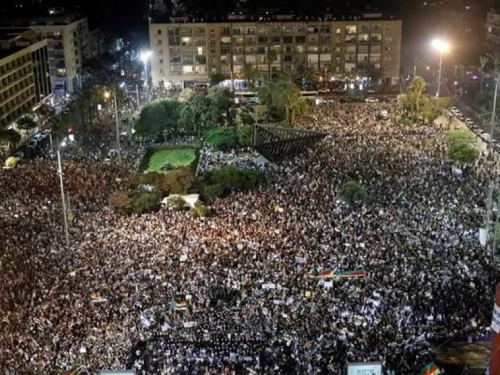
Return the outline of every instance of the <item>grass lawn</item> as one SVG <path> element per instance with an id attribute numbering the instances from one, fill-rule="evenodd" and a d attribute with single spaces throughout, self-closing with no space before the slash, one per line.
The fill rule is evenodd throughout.
<path id="1" fill-rule="evenodd" d="M 162 149 L 155 152 L 151 155 L 146 172 L 169 172 L 167 171 L 162 171 L 161 169 L 164 165 L 169 164 L 175 167 L 184 166 L 188 166 L 194 161 L 196 156 L 194 148 L 172 148 L 170 149 Z"/>

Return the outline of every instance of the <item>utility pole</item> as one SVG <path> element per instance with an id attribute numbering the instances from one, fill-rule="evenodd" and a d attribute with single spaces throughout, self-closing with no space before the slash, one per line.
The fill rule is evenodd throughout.
<path id="1" fill-rule="evenodd" d="M 62 203 L 63 211 L 63 219 L 66 245 L 69 247 L 70 246 L 69 235 L 67 217 L 66 204 L 64 190 L 63 174 L 62 170 L 61 161 L 60 151 L 58 149 L 57 153 L 58 161 L 58 171 L 60 182 L 61 199 Z"/>
<path id="2" fill-rule="evenodd" d="M 117 91 L 115 88 L 114 97 L 115 116 L 116 124 L 116 134 L 117 150 L 118 162 L 121 163 L 121 151 L 120 140 L 119 121 L 118 111 L 117 100 Z"/>
<path id="3" fill-rule="evenodd" d="M 492 176 L 490 176 L 489 187 L 487 199 L 487 203 L 485 219 L 485 228 L 487 235 L 487 242 L 489 239 L 489 235 L 491 230 L 490 226 L 491 224 L 491 220 L 492 198 L 494 185 Z M 493 141 L 493 135 L 496 118 L 496 108 L 498 88 L 498 78 L 495 78 L 495 87 L 493 105 L 491 120 L 489 150 L 488 159 L 492 154 L 493 150 L 492 148 L 493 144 L 492 139 Z"/>
<path id="4" fill-rule="evenodd" d="M 438 79 L 438 83 L 436 97 L 440 97 L 441 80 L 442 74 L 443 54 L 443 53 L 444 52 L 440 51 L 440 59 L 439 66 Z"/>

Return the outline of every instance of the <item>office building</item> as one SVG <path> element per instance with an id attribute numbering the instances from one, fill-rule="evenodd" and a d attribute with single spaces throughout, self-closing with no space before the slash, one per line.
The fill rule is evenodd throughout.
<path id="1" fill-rule="evenodd" d="M 47 39 L 47 45 L 49 56 L 50 73 L 53 91 L 56 96 L 60 96 L 69 93 L 74 93 L 80 87 L 80 77 L 83 59 L 91 57 L 89 45 L 89 34 L 87 18 L 82 18 L 75 15 L 61 15 L 57 14 L 42 17 L 32 18 L 24 18 L 12 19 L 3 23 L 8 24 L 12 27 L 28 27 L 36 31 L 43 37 Z"/>
<path id="2" fill-rule="evenodd" d="M 19 29 L 0 30 L 0 129 L 8 126 L 23 114 L 30 113 L 42 102 L 48 100 L 52 94 L 52 90 L 49 73 L 47 40 L 41 38 L 37 33 L 30 29 L 17 28 Z"/>
<path id="3" fill-rule="evenodd" d="M 292 16 L 276 16 L 276 21 L 247 21 L 245 16 L 237 15 L 229 16 L 229 22 L 213 23 L 189 22 L 188 18 L 172 18 L 170 23 L 150 23 L 151 72 L 153 85 L 181 84 L 188 86 L 197 83 L 208 82 L 211 74 L 221 73 L 229 77 L 238 73 L 242 69 L 244 64 L 251 63 L 259 72 L 267 72 L 270 66 L 272 72 L 301 67 L 315 70 L 325 79 L 361 78 L 372 76 L 392 84 L 398 83 L 400 75 L 401 34 L 402 23 L 398 20 L 384 20 L 381 14 L 366 14 L 363 18 L 322 21 L 294 21 Z"/>

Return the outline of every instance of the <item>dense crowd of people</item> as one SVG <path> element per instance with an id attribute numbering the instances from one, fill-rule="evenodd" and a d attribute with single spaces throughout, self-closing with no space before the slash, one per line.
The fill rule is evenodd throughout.
<path id="1" fill-rule="evenodd" d="M 0 254 L 0 371 L 12 374 L 55 374 L 78 363 L 94 374 L 99 369 L 135 368 L 137 374 L 342 374 L 347 362 L 381 361 L 387 374 L 415 374 L 429 359 L 429 340 L 488 333 L 495 285 L 500 274 L 476 237 L 483 218 L 488 165 L 499 161 L 485 154 L 464 180 L 457 180 L 451 172 L 451 164 L 446 158 L 441 126 L 402 126 L 397 121 L 398 110 L 395 104 L 351 104 L 319 107 L 313 116 L 302 120 L 302 127 L 328 132 L 328 136 L 307 153 L 273 167 L 260 191 L 236 194 L 210 203 L 215 215 L 208 218 L 193 218 L 187 213 L 162 210 L 153 214 L 125 216 L 114 213 L 107 205 L 108 196 L 133 177 L 134 168 L 83 160 L 64 162 L 65 186 L 71 201 L 70 246 L 65 246 L 55 162 L 37 159 L 0 172 L 0 231 L 3 245 Z M 371 197 L 370 204 L 349 206 L 337 197 L 341 186 L 352 179 L 359 182 Z M 321 277 L 354 270 L 364 271 L 361 277 Z M 376 120 L 379 109 L 391 111 L 387 120 Z"/>

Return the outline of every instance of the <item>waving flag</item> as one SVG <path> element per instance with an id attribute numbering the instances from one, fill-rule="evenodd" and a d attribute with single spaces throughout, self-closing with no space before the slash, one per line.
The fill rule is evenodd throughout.
<path id="1" fill-rule="evenodd" d="M 335 271 L 334 273 L 334 277 L 344 277 L 348 278 L 361 277 L 365 277 L 366 275 L 366 271 L 362 270 L 352 270 L 350 271 Z"/>
<path id="2" fill-rule="evenodd" d="M 187 310 L 187 302 L 185 301 L 178 301 L 172 300 L 170 306 L 171 304 L 171 309 L 175 311 L 183 311 Z"/>
<path id="3" fill-rule="evenodd" d="M 434 362 L 431 362 L 425 366 L 420 373 L 420 375 L 438 375 L 440 371 L 438 367 L 436 366 Z"/>

